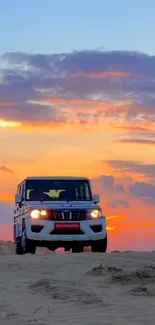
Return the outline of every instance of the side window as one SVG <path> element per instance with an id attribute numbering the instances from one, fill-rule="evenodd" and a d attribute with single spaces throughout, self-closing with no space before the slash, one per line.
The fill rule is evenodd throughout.
<path id="1" fill-rule="evenodd" d="M 24 183 L 22 183 L 21 186 L 21 193 L 20 193 L 22 196 L 22 201 L 24 197 Z"/>
<path id="2" fill-rule="evenodd" d="M 17 194 L 21 194 L 21 186 L 19 184 L 17 187 Z M 17 208 L 19 205 L 18 203 L 15 204 Z"/>
<path id="3" fill-rule="evenodd" d="M 25 183 L 23 183 L 22 196 L 24 201 L 25 197 Z"/>
<path id="4" fill-rule="evenodd" d="M 19 194 L 19 186 L 17 186 L 17 192 L 15 193 Z M 18 205 L 16 202 L 15 204 L 16 208 Z"/>
<path id="5" fill-rule="evenodd" d="M 18 194 L 21 194 L 23 199 L 23 184 L 20 184 L 18 188 Z"/>

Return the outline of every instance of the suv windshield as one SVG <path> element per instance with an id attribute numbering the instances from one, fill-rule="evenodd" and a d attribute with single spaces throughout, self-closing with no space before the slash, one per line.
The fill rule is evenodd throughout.
<path id="1" fill-rule="evenodd" d="M 92 197 L 90 189 L 89 182 L 86 180 L 46 180 L 42 179 L 44 180 L 27 180 L 26 183 L 26 190 L 25 199 L 28 201 L 42 201 L 46 200 L 61 201 L 71 201 L 75 200 L 90 201 L 92 200 Z"/>

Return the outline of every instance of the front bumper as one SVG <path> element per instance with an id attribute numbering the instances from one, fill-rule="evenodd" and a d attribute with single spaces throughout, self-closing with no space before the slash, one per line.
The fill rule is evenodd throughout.
<path id="1" fill-rule="evenodd" d="M 53 232 L 55 228 L 55 221 L 41 220 L 33 220 L 29 218 L 25 218 L 25 222 L 27 237 L 30 239 L 38 241 L 51 242 L 64 241 L 62 242 L 81 241 L 79 242 L 86 241 L 94 241 L 102 239 L 106 237 L 107 230 L 106 232 L 106 219 L 107 218 L 103 217 L 102 218 L 94 220 L 88 220 L 80 221 L 80 229 L 82 233 L 83 234 L 76 234 L 72 233 L 68 234 L 51 234 L 52 230 Z M 102 230 L 98 232 L 94 232 L 90 227 L 95 225 L 98 226 L 100 225 Z M 42 230 L 38 233 L 32 231 L 33 226 L 43 226 Z M 75 222 L 71 222 L 69 223 L 73 223 Z"/>

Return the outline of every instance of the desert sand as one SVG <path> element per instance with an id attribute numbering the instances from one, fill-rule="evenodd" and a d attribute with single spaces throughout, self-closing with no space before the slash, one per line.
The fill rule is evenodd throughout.
<path id="1" fill-rule="evenodd" d="M 153 325 L 155 321 L 155 253 L 147 252 L 116 252 L 103 254 L 93 253 L 83 253 L 77 254 L 58 252 L 42 254 L 18 256 L 13 255 L 13 249 L 7 251 L 1 248 L 0 263 L 0 324 L 7 325 L 20 325 L 24 324 L 39 325 L 56 325 L 60 324 L 67 325 L 74 324 L 89 325 L 112 324 L 121 325 L 148 324 Z"/>

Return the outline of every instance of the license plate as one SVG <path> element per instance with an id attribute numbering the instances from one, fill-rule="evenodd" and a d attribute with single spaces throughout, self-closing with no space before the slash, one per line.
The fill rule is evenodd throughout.
<path id="1" fill-rule="evenodd" d="M 55 223 L 55 229 L 80 229 L 80 223 Z"/>

